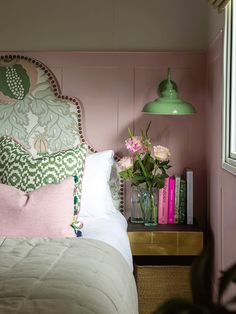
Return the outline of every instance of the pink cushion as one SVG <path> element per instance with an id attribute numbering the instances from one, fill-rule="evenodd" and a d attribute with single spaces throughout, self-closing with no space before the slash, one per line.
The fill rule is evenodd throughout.
<path id="1" fill-rule="evenodd" d="M 30 237 L 34 236 L 53 237 L 75 237 L 75 233 L 70 225 L 73 218 L 73 196 L 74 182 L 73 177 L 69 177 L 59 184 L 49 184 L 33 191 L 28 193 L 23 192 L 11 186 L 0 184 L 0 236 L 23 236 Z"/>

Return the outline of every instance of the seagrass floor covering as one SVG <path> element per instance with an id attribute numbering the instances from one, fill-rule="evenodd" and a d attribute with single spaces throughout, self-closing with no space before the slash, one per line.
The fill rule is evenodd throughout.
<path id="1" fill-rule="evenodd" d="M 135 272 L 136 281 L 138 290 L 139 304 L 139 314 L 150 314 L 154 312 L 162 302 L 170 298 L 175 297 L 191 298 L 191 290 L 189 281 L 189 277 L 191 266 L 140 266 L 136 265 Z"/>

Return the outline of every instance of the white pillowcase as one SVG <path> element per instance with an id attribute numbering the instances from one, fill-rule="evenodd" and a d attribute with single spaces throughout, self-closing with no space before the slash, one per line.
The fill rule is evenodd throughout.
<path id="1" fill-rule="evenodd" d="M 114 152 L 111 150 L 103 151 L 89 155 L 88 154 L 86 158 L 83 178 L 82 185 L 82 192 L 80 210 L 79 217 L 86 216 L 103 216 L 117 210 L 114 206 L 110 189 L 109 182 L 111 173 L 111 169 L 114 162 Z"/>

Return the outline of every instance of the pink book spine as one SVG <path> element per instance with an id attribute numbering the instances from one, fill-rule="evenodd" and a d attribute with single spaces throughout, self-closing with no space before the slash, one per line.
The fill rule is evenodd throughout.
<path id="1" fill-rule="evenodd" d="M 168 202 L 168 222 L 169 224 L 173 224 L 174 223 L 174 219 L 175 201 L 175 179 L 174 177 L 170 177 L 169 180 L 169 185 Z"/>
<path id="2" fill-rule="evenodd" d="M 169 182 L 169 178 L 166 178 L 165 181 L 165 186 L 161 189 L 159 191 L 159 201 L 158 218 L 158 223 L 161 224 L 167 224 L 168 222 L 168 196 Z"/>

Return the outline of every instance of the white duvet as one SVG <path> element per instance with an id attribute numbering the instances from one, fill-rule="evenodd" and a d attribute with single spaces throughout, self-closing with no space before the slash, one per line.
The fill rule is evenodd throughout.
<path id="1" fill-rule="evenodd" d="M 84 227 L 82 228 L 83 238 L 87 238 L 96 239 L 104 242 L 114 247 L 120 252 L 127 262 L 133 271 L 133 267 L 132 256 L 129 241 L 127 234 L 127 222 L 124 216 L 118 211 L 112 212 L 101 217 L 80 217 L 80 220 L 84 223 Z"/>

